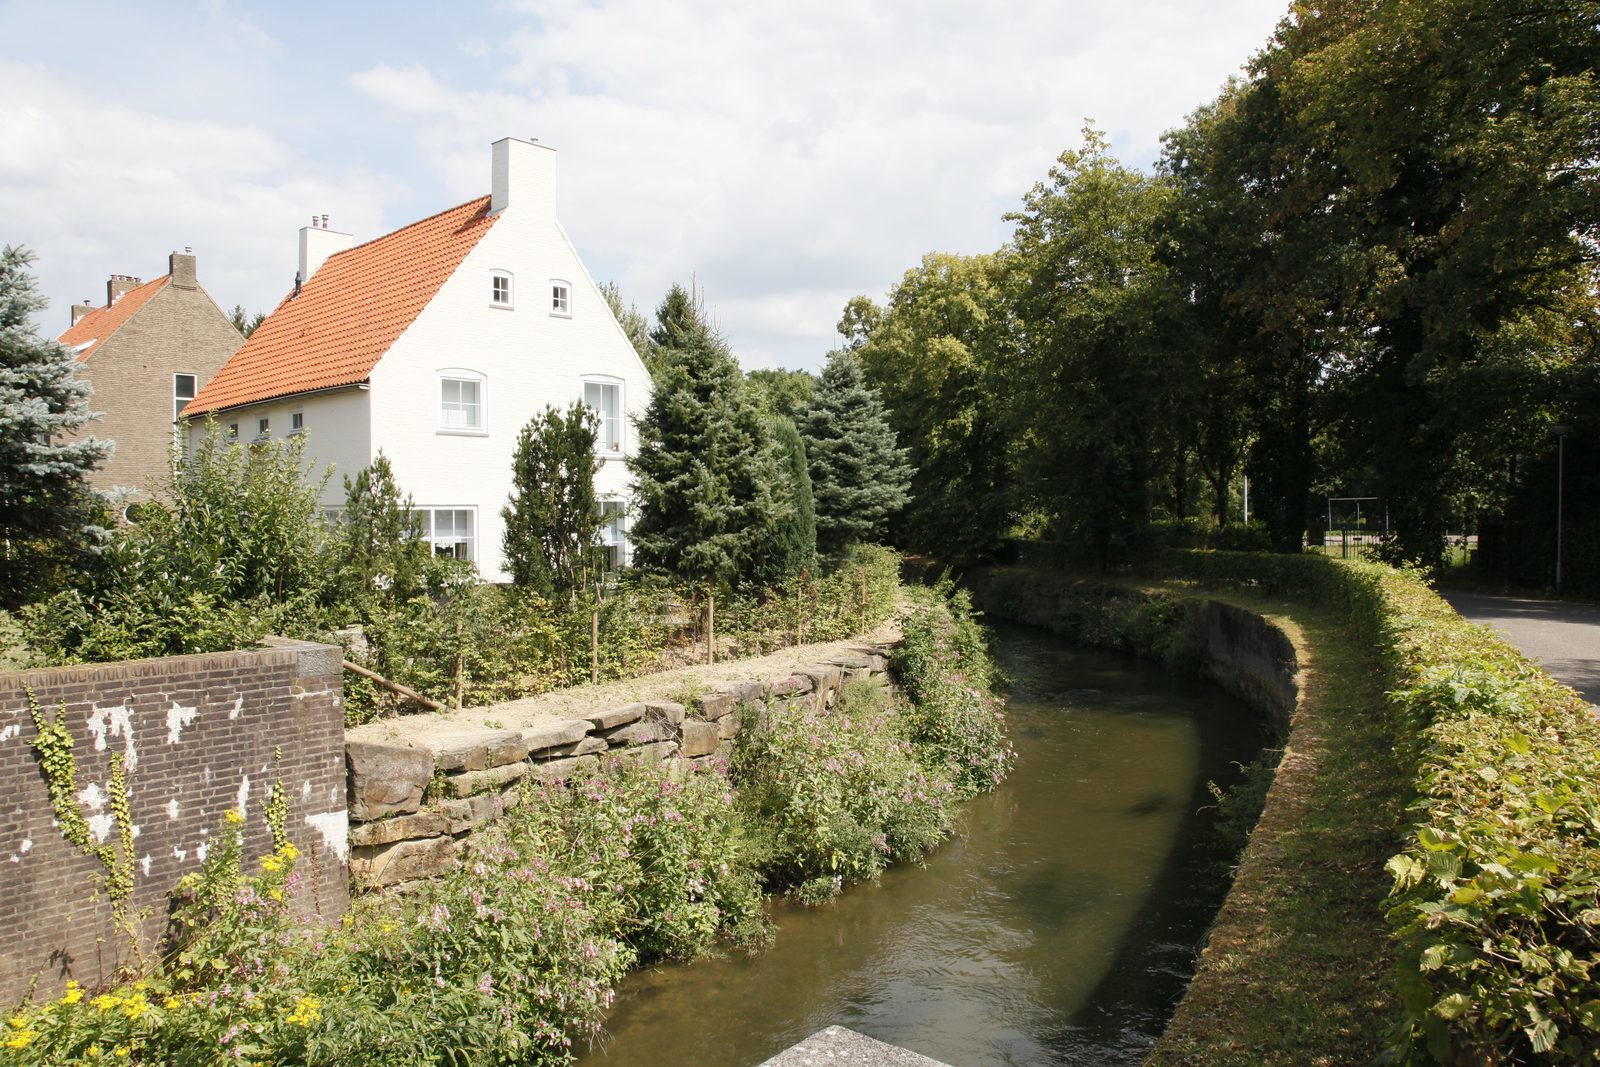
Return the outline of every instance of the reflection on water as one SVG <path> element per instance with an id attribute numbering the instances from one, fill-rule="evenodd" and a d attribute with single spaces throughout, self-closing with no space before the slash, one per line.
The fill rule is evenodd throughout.
<path id="1" fill-rule="evenodd" d="M 1175 680 L 1146 665 L 1065 645 L 1039 630 L 1002 626 L 994 651 L 1013 681 L 1007 705 L 1019 760 L 1001 790 L 972 802 L 955 837 L 921 867 L 898 868 L 818 909 L 777 905 L 778 941 L 767 953 L 647 970 L 625 980 L 607 1024 L 609 1039 L 583 1061 L 583 1067 L 750 1067 L 824 1026 L 840 1024 L 955 1065 L 1137 1062 L 1162 1028 L 1192 969 L 1194 950 L 1221 898 L 1206 821 L 1206 779 L 1232 780 L 1230 762 L 1253 759 L 1261 740 L 1255 716 L 1212 686 Z"/>

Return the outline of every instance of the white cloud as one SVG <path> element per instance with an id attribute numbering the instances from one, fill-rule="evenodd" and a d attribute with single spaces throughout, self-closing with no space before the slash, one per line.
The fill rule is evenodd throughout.
<path id="1" fill-rule="evenodd" d="M 201 283 L 225 309 L 240 301 L 253 309 L 269 309 L 292 285 L 296 255 L 295 232 L 309 214 L 340 206 L 336 221 L 370 235 L 380 231 L 385 201 L 392 199 L 399 182 L 361 167 L 342 169 L 302 159 L 283 141 L 253 124 L 232 125 L 161 115 L 159 96 L 138 105 L 109 102 L 65 84 L 37 66 L 0 61 L 0 81 L 9 88 L 0 105 L 0 217 L 7 221 L 3 241 L 27 245 L 40 255 L 36 267 L 43 291 L 56 298 L 40 325 L 52 335 L 69 325 L 66 303 L 86 298 L 103 303 L 108 273 L 131 273 L 148 279 L 166 273 L 166 253 L 191 245 L 197 252 Z"/>
<path id="2" fill-rule="evenodd" d="M 828 347 L 843 298 L 857 291 L 879 296 L 928 250 L 973 252 L 994 249 L 1008 233 L 1001 219 L 1092 116 L 1126 161 L 1147 166 L 1159 152 L 1159 134 L 1209 98 L 1264 39 L 1282 9 L 1281 0 L 1237 0 L 1230 8 L 1151 2 L 1085 5 L 1036 0 L 984 8 L 952 3 L 890 9 L 836 0 L 774 6 L 650 0 L 538 1 L 511 5 L 533 19 L 484 58 L 502 62 L 485 84 L 457 88 L 427 66 L 374 66 L 351 79 L 356 89 L 413 125 L 418 149 L 456 199 L 480 194 L 487 182 L 487 143 L 503 135 L 534 136 L 562 150 L 559 211 L 596 275 L 617 278 L 629 298 L 651 307 L 669 283 L 695 272 L 745 363 L 816 364 Z"/>

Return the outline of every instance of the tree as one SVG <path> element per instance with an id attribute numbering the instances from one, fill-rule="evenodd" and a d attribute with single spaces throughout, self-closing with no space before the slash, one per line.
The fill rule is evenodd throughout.
<path id="1" fill-rule="evenodd" d="M 0 253 L 0 538 L 0 603 L 12 608 L 25 601 L 56 566 L 92 549 L 104 534 L 101 511 L 84 479 L 110 453 L 111 444 L 89 437 L 70 440 L 93 417 L 88 409 L 89 385 L 76 377 L 73 355 L 63 346 L 38 336 L 31 316 L 46 306 L 28 269 L 35 257 L 22 247 L 6 246 Z"/>
<path id="2" fill-rule="evenodd" d="M 619 288 L 615 282 L 605 282 L 600 287 L 601 293 L 623 331 L 646 368 L 653 374 L 657 356 L 655 344 L 651 339 L 648 320 L 633 303 L 625 304 Z"/>
<path id="3" fill-rule="evenodd" d="M 403 602 L 423 593 L 431 558 L 430 544 L 421 538 L 420 526 L 410 496 L 402 497 L 387 457 L 380 451 L 371 464 L 352 478 L 345 476 L 346 501 L 336 548 L 342 598 L 353 603 L 363 596 L 380 595 L 392 602 Z"/>
<path id="4" fill-rule="evenodd" d="M 790 506 L 785 516 L 777 520 L 764 553 L 759 576 L 769 584 L 777 584 L 800 573 L 815 562 L 818 538 L 813 488 L 805 445 L 793 421 L 783 416 L 768 416 L 768 432 L 779 452 L 779 472 L 783 479 L 782 495 Z"/>
<path id="5" fill-rule="evenodd" d="M 662 306 L 672 327 L 664 333 L 663 358 L 649 406 L 639 422 L 639 449 L 627 463 L 636 483 L 637 517 L 631 532 L 637 562 L 705 590 L 713 614 L 715 594 L 750 572 L 762 555 L 762 546 L 789 508 L 778 489 L 784 484 L 775 452 L 731 352 L 700 316 L 697 301 L 688 301 L 686 292 L 676 285 Z"/>
<path id="6" fill-rule="evenodd" d="M 816 385 L 816 377 L 807 371 L 774 368 L 753 370 L 746 375 L 746 380 L 759 407 L 768 414 L 792 420 L 797 419 L 799 412 L 811 398 Z"/>
<path id="7" fill-rule="evenodd" d="M 815 500 L 818 548 L 834 552 L 853 542 L 877 540 L 884 535 L 889 520 L 908 504 L 911 473 L 906 450 L 899 447 L 878 393 L 868 385 L 855 356 L 845 350 L 831 353 L 812 398 L 801 412 L 800 427 L 810 465 L 811 484 Z"/>
<path id="8" fill-rule="evenodd" d="M 242 305 L 237 304 L 230 315 L 230 320 L 234 326 L 244 337 L 248 338 L 261 324 L 267 317 L 266 312 L 257 312 L 254 316 L 250 316 Z"/>
<path id="9" fill-rule="evenodd" d="M 568 600 L 587 585 L 596 567 L 602 517 L 593 482 L 602 462 L 595 451 L 599 422 L 595 411 L 576 402 L 564 413 L 551 406 L 528 422 L 520 432 L 513 458 L 513 491 L 502 513 L 505 522 L 504 551 L 515 584 L 533 589 L 548 600 Z"/>
<path id="10" fill-rule="evenodd" d="M 987 553 L 997 548 L 1016 523 L 1020 512 L 1014 479 L 1013 415 L 1017 400 L 1007 381 L 1014 328 L 1006 286 L 1005 255 L 957 256 L 932 253 L 904 277 L 881 310 L 864 296 L 850 300 L 838 327 L 870 383 L 879 392 L 899 440 L 908 444 L 912 469 L 911 500 L 895 530 L 896 540 L 918 550 L 958 555 Z"/>

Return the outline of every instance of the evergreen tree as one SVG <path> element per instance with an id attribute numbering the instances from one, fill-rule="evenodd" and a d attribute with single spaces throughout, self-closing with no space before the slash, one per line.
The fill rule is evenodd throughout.
<path id="1" fill-rule="evenodd" d="M 656 310 L 657 326 L 650 331 L 649 338 L 660 354 L 658 350 L 679 349 L 698 343 L 700 336 L 711 330 L 705 314 L 703 293 L 691 282 L 689 289 L 674 283 Z"/>
<path id="2" fill-rule="evenodd" d="M 815 504 L 818 548 L 833 552 L 851 543 L 883 537 L 887 521 L 908 504 L 911 470 L 876 390 L 868 385 L 853 353 L 838 351 L 831 354 L 812 398 L 801 414 L 800 429 L 809 461 Z"/>
<path id="3" fill-rule="evenodd" d="M 7 246 L 0 253 L 0 540 L 0 603 L 11 608 L 26 600 L 57 567 L 96 546 L 104 533 L 102 508 L 86 485 L 85 476 L 110 453 L 110 443 L 90 438 L 66 440 L 90 421 L 88 383 L 76 379 L 73 355 L 64 347 L 37 335 L 31 316 L 46 306 L 28 269 L 35 257 L 24 248 Z"/>
<path id="4" fill-rule="evenodd" d="M 805 446 L 793 421 L 780 415 L 768 419 L 769 435 L 775 443 L 779 454 L 779 469 L 783 482 L 782 491 L 791 506 L 789 513 L 777 522 L 767 543 L 765 556 L 760 567 L 760 578 L 771 584 L 777 584 L 800 573 L 815 562 L 817 535 L 813 490 Z"/>
<path id="5" fill-rule="evenodd" d="M 724 342 L 702 321 L 696 301 L 676 285 L 662 309 L 672 312 L 661 364 L 650 405 L 639 423 L 640 450 L 628 463 L 634 478 L 638 512 L 631 534 L 638 562 L 706 590 L 711 595 L 749 574 L 762 555 L 762 545 L 790 508 L 776 488 L 783 484 L 774 447 L 767 437 L 759 411 L 747 393 L 739 368 Z"/>
<path id="6" fill-rule="evenodd" d="M 337 548 L 341 591 L 348 599 L 378 593 L 396 602 L 408 600 L 423 591 L 431 558 L 429 544 L 420 538 L 420 527 L 410 496 L 402 498 L 389 461 L 381 450 L 370 466 L 359 472 L 354 479 L 345 476 L 346 501 Z"/>
<path id="7" fill-rule="evenodd" d="M 599 422 L 594 411 L 576 402 L 564 413 L 551 406 L 521 429 L 513 459 L 513 493 L 502 513 L 505 523 L 503 546 L 515 584 L 531 588 L 547 599 L 568 598 L 586 585 L 595 567 L 602 519 L 593 483 L 601 464 L 595 448 Z"/>

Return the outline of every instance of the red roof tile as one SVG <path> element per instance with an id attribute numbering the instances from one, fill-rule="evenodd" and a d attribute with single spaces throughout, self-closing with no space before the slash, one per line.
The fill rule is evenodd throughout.
<path id="1" fill-rule="evenodd" d="M 126 292 L 115 302 L 87 314 L 58 337 L 59 342 L 69 347 L 86 346 L 75 355 L 78 362 L 83 362 L 154 295 L 167 285 L 171 275 L 155 279 Z"/>
<path id="2" fill-rule="evenodd" d="M 215 411 L 305 392 L 367 382 L 375 365 L 422 310 L 496 220 L 488 215 L 490 198 L 485 196 L 329 257 L 305 283 L 299 296 L 286 297 L 186 408 L 186 415 Z"/>

